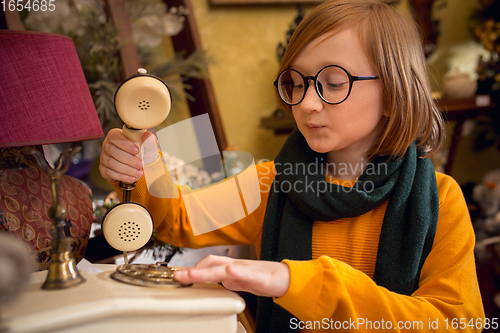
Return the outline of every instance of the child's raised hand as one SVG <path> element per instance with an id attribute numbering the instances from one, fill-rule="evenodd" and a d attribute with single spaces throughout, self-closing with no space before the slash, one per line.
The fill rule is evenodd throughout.
<path id="1" fill-rule="evenodd" d="M 155 136 L 147 130 L 142 137 L 144 154 L 144 162 L 140 157 L 136 156 L 140 151 L 139 147 L 134 143 L 124 136 L 121 129 L 116 128 L 109 131 L 102 145 L 102 152 L 100 158 L 100 164 L 99 169 L 103 178 L 110 182 L 121 181 L 129 183 L 133 183 L 143 176 L 143 169 L 144 164 L 148 164 L 155 160 L 158 155 L 158 150 Z"/>
<path id="2" fill-rule="evenodd" d="M 259 296 L 274 297 L 282 297 L 286 292 L 290 282 L 290 273 L 288 267 L 285 263 L 268 261 L 232 259 L 228 257 L 209 255 L 195 266 L 174 272 L 174 278 L 178 281 L 186 284 L 202 282 L 220 282 L 227 288 L 231 290 L 249 292 Z"/>

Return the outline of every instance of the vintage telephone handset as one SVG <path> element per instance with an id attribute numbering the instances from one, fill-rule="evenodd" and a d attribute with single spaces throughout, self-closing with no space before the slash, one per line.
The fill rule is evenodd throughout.
<path id="1" fill-rule="evenodd" d="M 162 123 L 170 113 L 171 105 L 171 95 L 166 83 L 158 77 L 149 74 L 143 69 L 139 69 L 138 74 L 131 77 L 119 86 L 115 94 L 114 102 L 117 113 L 125 124 L 122 129 L 124 135 L 140 147 L 142 143 L 142 136 L 148 128 L 152 128 Z M 108 211 L 103 219 L 102 228 L 106 240 L 113 248 L 124 252 L 125 264 L 128 264 L 127 251 L 132 251 L 142 248 L 149 240 L 153 231 L 153 222 L 152 217 L 148 210 L 140 204 L 130 201 L 131 192 L 135 187 L 135 183 L 128 183 L 120 182 L 120 186 L 123 190 L 123 200 Z"/>

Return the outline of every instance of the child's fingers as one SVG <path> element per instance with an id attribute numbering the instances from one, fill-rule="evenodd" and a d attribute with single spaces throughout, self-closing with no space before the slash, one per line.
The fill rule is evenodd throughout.
<path id="1" fill-rule="evenodd" d="M 228 264 L 237 261 L 234 259 L 229 257 L 212 255 L 209 255 L 203 259 L 194 266 L 195 268 L 199 269 Z"/>
<path id="2" fill-rule="evenodd" d="M 100 165 L 99 167 L 101 175 L 107 180 L 110 182 L 120 181 L 128 183 L 132 183 L 136 181 L 136 180 L 141 177 L 133 177 L 125 174 L 119 173 L 109 168 L 103 167 L 105 166 Z"/>
<path id="3" fill-rule="evenodd" d="M 174 272 L 174 278 L 179 281 L 186 284 L 193 283 L 208 282 L 212 282 L 219 283 L 225 280 L 227 277 L 225 266 L 213 266 L 215 267 L 203 268 L 199 269 L 192 267 L 187 269 Z"/>
<path id="4" fill-rule="evenodd" d="M 109 155 L 103 151 L 100 158 L 100 164 L 99 168 L 102 176 L 109 181 L 114 181 L 118 180 L 126 182 L 133 182 L 142 177 L 143 171 L 140 169 L 135 168 L 123 163 Z"/>
<path id="5" fill-rule="evenodd" d="M 283 296 L 288 288 L 289 282 L 289 273 L 288 268 L 285 263 L 271 262 L 261 262 L 254 260 L 235 260 L 230 258 L 213 256 L 210 258 L 206 257 L 200 267 L 195 266 L 184 270 L 174 272 L 174 278 L 179 281 L 187 284 L 191 283 L 208 282 L 222 283 L 227 288 L 233 290 L 237 290 L 250 292 L 260 296 L 275 297 L 279 297 Z"/>
<path id="6" fill-rule="evenodd" d="M 132 155 L 137 155 L 139 152 L 139 147 L 134 143 L 124 136 L 121 129 L 116 128 L 109 131 L 103 143 L 103 147 L 108 145 L 115 146 L 120 149 Z"/>
<path id="7" fill-rule="evenodd" d="M 120 170 L 115 168 L 120 168 L 121 166 L 125 166 L 138 170 L 142 169 L 143 165 L 142 160 L 138 157 L 127 152 L 115 146 L 112 146 L 103 151 L 104 155 L 101 160 L 107 166 L 119 172 L 126 170 Z M 126 171 L 121 173 L 127 173 Z"/>

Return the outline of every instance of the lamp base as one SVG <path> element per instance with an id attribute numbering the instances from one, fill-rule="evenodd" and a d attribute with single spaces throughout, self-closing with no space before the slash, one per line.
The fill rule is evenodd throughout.
<path id="1" fill-rule="evenodd" d="M 81 275 L 76 267 L 76 262 L 69 251 L 69 247 L 72 239 L 68 237 L 65 237 L 59 240 L 53 240 L 53 244 L 51 254 L 51 262 L 48 269 L 48 273 L 46 281 L 42 286 L 42 289 L 50 290 L 54 290 L 70 288 L 81 284 L 86 281 Z"/>

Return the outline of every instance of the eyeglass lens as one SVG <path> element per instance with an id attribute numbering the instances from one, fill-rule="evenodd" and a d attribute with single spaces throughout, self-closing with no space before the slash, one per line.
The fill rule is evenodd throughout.
<path id="1" fill-rule="evenodd" d="M 316 83 L 316 92 L 326 101 L 333 104 L 342 102 L 347 97 L 349 93 L 350 80 L 346 72 L 342 68 L 331 66 L 333 67 L 327 67 L 318 73 Z M 306 84 L 303 77 L 299 72 L 289 69 L 291 70 L 286 70 L 279 76 L 277 85 L 280 96 L 285 103 L 292 105 L 300 103 L 306 92 Z"/>

